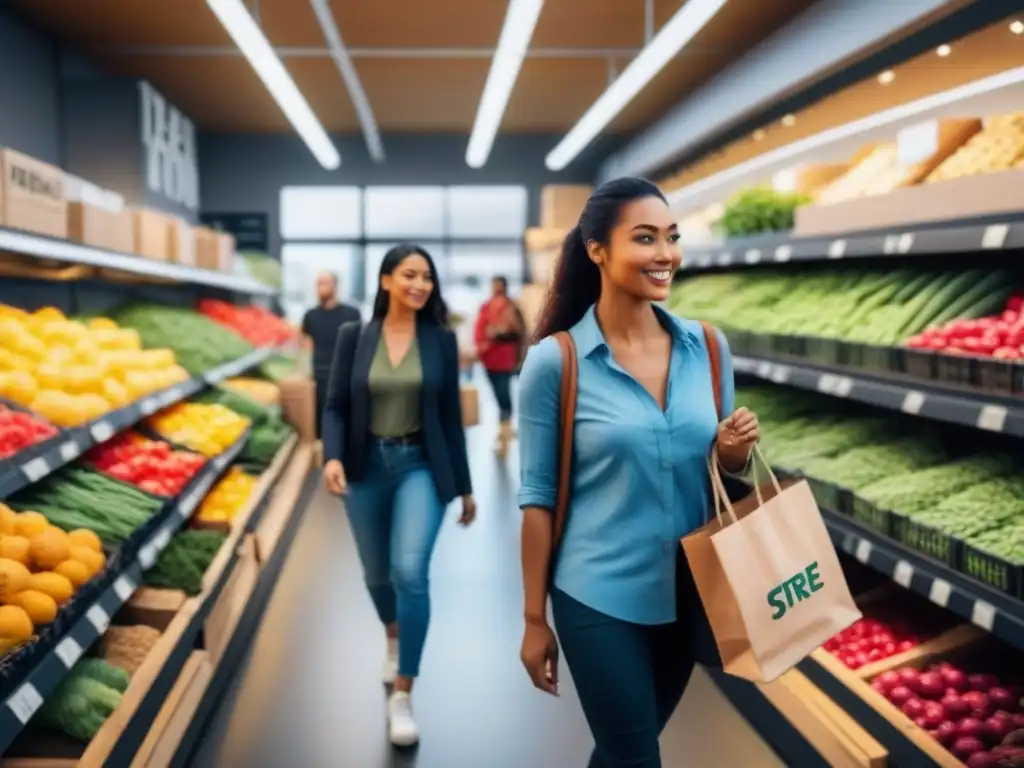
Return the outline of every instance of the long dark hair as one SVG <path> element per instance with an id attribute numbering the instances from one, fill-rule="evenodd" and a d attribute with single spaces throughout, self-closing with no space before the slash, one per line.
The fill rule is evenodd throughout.
<path id="1" fill-rule="evenodd" d="M 586 245 L 590 240 L 607 246 L 611 230 L 619 223 L 621 209 L 625 205 L 641 198 L 656 197 L 665 201 L 665 197 L 655 184 L 645 179 L 634 177 L 624 177 L 604 183 L 593 192 L 586 204 L 577 224 L 565 238 L 546 303 L 537 325 L 535 340 L 540 340 L 560 331 L 568 330 L 581 320 L 589 307 L 600 297 L 601 281 L 599 268 L 590 259 Z"/>
<path id="2" fill-rule="evenodd" d="M 439 279 L 434 260 L 424 248 L 415 244 L 403 243 L 389 249 L 382 260 L 378 277 L 378 288 L 373 307 L 373 320 L 383 320 L 387 313 L 389 305 L 389 294 L 381 286 L 382 278 L 393 273 L 396 268 L 408 257 L 414 255 L 422 256 L 427 262 L 433 278 L 433 289 L 425 305 L 417 314 L 417 318 L 446 328 L 449 323 L 449 310 L 442 297 Z"/>

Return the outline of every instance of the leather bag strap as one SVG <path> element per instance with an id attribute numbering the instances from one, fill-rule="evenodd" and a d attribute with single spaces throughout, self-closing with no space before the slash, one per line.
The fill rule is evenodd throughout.
<path id="1" fill-rule="evenodd" d="M 707 322 L 701 323 L 703 329 L 706 347 L 708 351 L 711 371 L 714 401 L 719 421 L 723 418 L 723 413 L 721 371 L 721 355 L 717 333 L 715 328 Z"/>
<path id="2" fill-rule="evenodd" d="M 553 547 L 557 550 L 565 527 L 572 486 L 572 466 L 575 419 L 578 385 L 578 363 L 575 344 L 569 332 L 559 332 L 554 335 L 560 347 L 562 366 L 560 396 L 558 444 L 558 481 L 553 533 Z"/>

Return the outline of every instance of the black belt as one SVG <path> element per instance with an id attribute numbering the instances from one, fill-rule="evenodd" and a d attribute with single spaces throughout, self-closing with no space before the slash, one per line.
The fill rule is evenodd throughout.
<path id="1" fill-rule="evenodd" d="M 420 445 L 423 441 L 423 434 L 421 430 L 407 435 L 388 437 L 383 437 L 372 435 L 373 440 L 386 444 L 407 446 L 410 445 Z"/>

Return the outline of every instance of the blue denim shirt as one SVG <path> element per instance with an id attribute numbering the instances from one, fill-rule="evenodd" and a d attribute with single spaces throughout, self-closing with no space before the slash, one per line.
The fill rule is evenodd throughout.
<path id="1" fill-rule="evenodd" d="M 678 540 L 706 522 L 709 509 L 709 483 L 706 463 L 717 425 L 709 358 L 700 324 L 656 311 L 673 338 L 665 412 L 661 411 L 653 397 L 613 359 L 591 308 L 570 331 L 577 347 L 579 374 L 571 503 L 554 577 L 555 586 L 583 604 L 616 619 L 649 626 L 675 621 L 675 569 Z M 518 505 L 554 509 L 557 489 L 557 441 L 562 357 L 556 340 L 547 338 L 529 350 L 520 377 L 521 484 Z M 734 393 L 733 370 L 726 340 L 719 333 L 723 411 L 733 411 Z"/>

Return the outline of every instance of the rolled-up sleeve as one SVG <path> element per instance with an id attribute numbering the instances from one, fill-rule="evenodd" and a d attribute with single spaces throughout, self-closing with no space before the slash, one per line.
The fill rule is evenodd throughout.
<path id="1" fill-rule="evenodd" d="M 561 352 L 556 340 L 547 337 L 529 350 L 521 371 L 519 398 L 520 404 L 519 427 L 521 478 L 518 500 L 519 508 L 538 507 L 554 510 L 556 503 L 558 472 L 559 403 L 561 382 Z"/>

